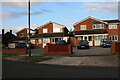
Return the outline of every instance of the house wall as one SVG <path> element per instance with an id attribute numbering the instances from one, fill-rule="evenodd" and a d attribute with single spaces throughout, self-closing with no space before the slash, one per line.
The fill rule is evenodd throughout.
<path id="1" fill-rule="evenodd" d="M 61 28 L 63 30 L 60 32 L 68 33 L 68 32 L 65 28 L 65 27 L 54 23 L 50 23 L 48 24 L 47 24 L 43 26 L 38 29 L 38 34 L 41 33 L 43 33 L 43 29 L 46 28 L 48 29 L 48 32 L 46 33 L 54 33 L 53 30 L 53 28 Z M 57 32 L 56 31 L 56 33 L 57 33 Z M 58 33 L 59 33 L 59 32 L 58 31 Z"/>
<path id="2" fill-rule="evenodd" d="M 50 23 L 44 26 L 39 28 L 38 30 L 38 34 L 41 33 L 43 33 L 43 28 L 47 28 L 48 29 L 48 33 L 52 33 L 53 31 L 53 25 L 54 24 Z"/>
<path id="3" fill-rule="evenodd" d="M 17 37 L 20 37 L 20 34 L 23 33 L 25 35 L 22 37 L 27 37 L 27 29 L 23 29 L 23 30 L 17 33 Z"/>
<path id="4" fill-rule="evenodd" d="M 86 25 L 86 30 L 93 30 L 93 24 L 95 23 L 92 23 L 96 20 L 94 20 L 90 18 L 86 20 L 75 25 L 74 27 L 75 31 L 80 31 L 81 29 L 80 30 L 80 25 Z M 106 24 L 104 24 L 104 29 L 108 29 Z M 96 23 L 98 22 L 97 20 Z"/>

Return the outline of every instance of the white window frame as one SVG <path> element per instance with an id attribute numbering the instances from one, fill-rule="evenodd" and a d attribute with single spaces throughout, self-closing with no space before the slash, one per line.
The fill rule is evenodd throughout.
<path id="1" fill-rule="evenodd" d="M 53 32 L 61 32 L 61 28 L 53 28 Z"/>
<path id="2" fill-rule="evenodd" d="M 47 28 L 43 28 L 43 33 L 48 33 L 48 29 Z"/>
<path id="3" fill-rule="evenodd" d="M 31 43 L 34 44 L 35 44 L 35 39 L 31 39 Z"/>
<path id="4" fill-rule="evenodd" d="M 52 40 L 52 43 L 55 43 L 55 38 L 50 39 Z M 58 40 L 58 41 L 63 39 L 59 37 Z"/>
<path id="5" fill-rule="evenodd" d="M 109 36 L 109 39 L 112 41 L 118 41 L 118 36 L 116 35 L 114 36 Z"/>
<path id="6" fill-rule="evenodd" d="M 93 29 L 104 29 L 104 24 L 93 24 Z M 101 25 L 100 28 L 99 28 L 95 25 Z"/>
<path id="7" fill-rule="evenodd" d="M 82 30 L 86 30 L 86 25 L 80 25 L 80 29 Z"/>
<path id="8" fill-rule="evenodd" d="M 109 24 L 108 27 L 109 25 L 109 29 L 117 29 L 117 25 L 115 24 Z"/>
<path id="9" fill-rule="evenodd" d="M 25 36 L 24 35 L 24 33 L 21 33 L 18 35 L 21 37 Z M 22 34 L 22 36 L 20 35 Z"/>

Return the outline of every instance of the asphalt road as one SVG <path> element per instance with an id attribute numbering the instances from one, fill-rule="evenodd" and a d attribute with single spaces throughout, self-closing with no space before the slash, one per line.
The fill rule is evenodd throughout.
<path id="1" fill-rule="evenodd" d="M 2 66 L 3 70 L 2 68 L 3 73 L 2 71 L 2 76 L 3 80 L 5 78 L 117 78 L 118 76 L 118 68 L 116 67 L 96 67 L 78 66 L 80 67 L 74 66 L 61 66 L 55 65 L 39 64 L 32 63 L 22 62 L 13 61 L 5 60 L 3 58 Z"/>

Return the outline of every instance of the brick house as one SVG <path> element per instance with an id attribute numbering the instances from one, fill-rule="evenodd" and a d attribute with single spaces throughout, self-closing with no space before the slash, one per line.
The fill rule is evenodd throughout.
<path id="1" fill-rule="evenodd" d="M 16 33 L 18 35 L 16 36 L 18 37 L 14 38 L 14 42 L 21 42 L 19 43 L 27 42 L 27 40 L 29 36 L 29 28 L 24 28 L 22 29 Z M 35 32 L 37 31 L 30 29 L 31 36 L 35 35 Z"/>
<path id="2" fill-rule="evenodd" d="M 87 17 L 86 19 L 82 20 L 81 21 L 74 24 L 74 32 L 73 30 L 75 37 L 73 40 L 74 40 L 74 45 L 72 46 L 77 46 L 79 41 L 82 40 L 87 40 L 89 41 L 89 45 L 92 46 L 100 46 L 100 40 L 104 38 L 107 38 L 111 40 L 112 41 L 120 41 L 120 21 L 118 20 L 103 20 L 97 19 L 93 17 Z"/>
<path id="3" fill-rule="evenodd" d="M 36 48 L 43 48 L 46 46 L 46 42 L 47 43 L 55 44 L 55 42 L 61 40 L 65 40 L 67 42 L 69 37 L 68 36 L 68 29 L 63 25 L 53 22 L 51 22 L 51 21 L 37 28 L 37 33 L 39 33 L 31 37 L 31 43 L 33 43 L 34 44 Z"/>

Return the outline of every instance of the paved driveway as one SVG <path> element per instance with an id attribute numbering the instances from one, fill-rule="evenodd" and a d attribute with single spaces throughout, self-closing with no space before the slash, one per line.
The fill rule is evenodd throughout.
<path id="1" fill-rule="evenodd" d="M 34 55 L 40 55 L 41 56 L 45 54 L 44 48 L 39 48 L 35 49 L 31 49 L 31 53 Z"/>
<path id="2" fill-rule="evenodd" d="M 71 56 L 106 56 L 111 55 L 111 48 L 107 48 L 97 47 L 90 47 L 90 49 L 77 49 L 75 46 L 73 49 L 74 54 Z"/>
<path id="3" fill-rule="evenodd" d="M 75 53 L 71 56 L 107 56 L 111 55 L 111 49 L 109 48 L 95 47 L 90 47 L 90 49 L 78 49 L 75 47 L 73 47 L 73 52 Z M 44 49 L 45 48 L 39 48 L 37 49 L 32 49 L 31 52 L 32 54 L 37 55 L 44 55 L 45 54 Z"/>

